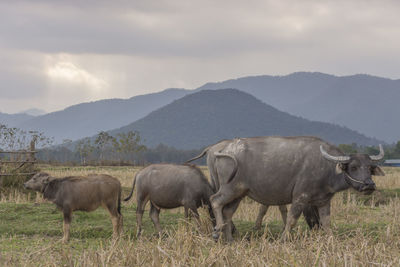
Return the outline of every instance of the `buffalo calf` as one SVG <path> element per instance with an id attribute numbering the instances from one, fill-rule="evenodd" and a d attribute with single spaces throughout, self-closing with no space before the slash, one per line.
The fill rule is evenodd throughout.
<path id="1" fill-rule="evenodd" d="M 58 179 L 50 176 L 49 174 L 42 172 L 35 175 L 28 181 L 24 185 L 25 188 L 37 191 L 42 193 L 44 198 L 52 202 L 63 212 L 64 220 L 64 224 L 63 229 L 64 233 L 63 242 L 68 242 L 70 234 L 70 227 L 72 212 L 76 210 L 87 211 L 94 211 L 101 205 L 110 212 L 113 228 L 113 238 L 122 232 L 122 216 L 120 211 L 121 203 L 121 186 L 119 180 L 111 176 L 102 174 L 98 175 L 89 175 L 88 177 L 74 176 L 66 177 Z"/>
<path id="2" fill-rule="evenodd" d="M 198 221 L 199 217 L 197 209 L 203 204 L 208 206 L 208 210 L 212 219 L 214 219 L 209 199 L 214 193 L 211 186 L 200 169 L 192 165 L 155 164 L 153 164 L 139 171 L 135 176 L 131 193 L 124 201 L 128 201 L 132 196 L 136 183 L 137 191 L 137 237 L 141 235 L 142 217 L 146 203 L 150 201 L 151 205 L 150 212 L 150 216 L 157 231 L 161 234 L 161 227 L 159 221 L 159 213 L 161 208 L 170 209 L 184 206 L 186 219 L 191 211 Z"/>

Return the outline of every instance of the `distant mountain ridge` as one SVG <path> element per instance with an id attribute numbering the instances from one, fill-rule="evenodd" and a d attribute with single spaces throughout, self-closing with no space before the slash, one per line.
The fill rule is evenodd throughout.
<path id="1" fill-rule="evenodd" d="M 181 149 L 199 148 L 216 142 L 222 139 L 228 139 L 236 137 L 243 137 L 277 135 L 287 136 L 308 135 L 318 136 L 335 144 L 353 142 L 364 145 L 376 145 L 378 141 L 344 127 L 321 122 L 314 122 L 282 112 L 273 107 L 262 102 L 251 95 L 235 89 L 222 89 L 218 90 L 203 90 L 196 93 L 187 95 L 153 112 L 141 119 L 124 127 L 108 132 L 112 135 L 133 130 L 139 131 L 147 146 L 154 147 L 161 143 Z"/>
<path id="2" fill-rule="evenodd" d="M 3 124 L 7 126 L 8 127 L 15 127 L 28 121 L 33 118 L 34 118 L 34 116 L 23 113 L 12 114 L 4 113 L 0 112 L 0 124 Z"/>
<path id="3" fill-rule="evenodd" d="M 196 91 L 208 89 L 235 88 L 252 95 L 266 103 L 291 114 L 313 120 L 333 123 L 345 126 L 370 136 L 389 142 L 394 142 L 400 139 L 400 106 L 398 102 L 400 98 L 400 81 L 362 74 L 347 76 L 337 76 L 315 72 L 299 72 L 284 76 L 268 76 L 268 75 L 239 78 L 215 83 L 208 83 L 196 89 Z"/>
<path id="4" fill-rule="evenodd" d="M 31 108 L 31 109 L 24 110 L 24 111 L 18 113 L 23 113 L 34 116 L 38 116 L 46 114 L 47 112 L 43 110 L 35 108 Z"/>
<path id="5" fill-rule="evenodd" d="M 25 129 L 42 131 L 48 136 L 55 137 L 55 141 L 59 143 L 65 139 L 69 139 L 74 140 L 93 135 L 100 131 L 104 131 L 114 129 L 130 123 L 145 116 L 152 111 L 169 103 L 185 95 L 188 91 L 183 89 L 171 88 L 161 92 L 137 96 L 127 99 L 109 99 L 79 104 L 71 106 L 63 110 L 50 113 L 40 116 L 34 117 L 26 121 L 20 122 L 17 126 Z"/>
<path id="6" fill-rule="evenodd" d="M 0 123 L 29 130 L 43 131 L 47 136 L 54 137 L 58 144 L 64 139 L 76 140 L 96 133 L 103 130 L 110 130 L 124 126 L 142 118 L 152 112 L 188 94 L 207 89 L 235 88 L 241 91 L 249 93 L 264 102 L 282 111 L 311 120 L 326 122 L 330 122 L 348 127 L 366 135 L 391 143 L 400 140 L 400 107 L 397 103 L 400 98 L 400 80 L 393 80 L 367 75 L 335 76 L 321 73 L 299 72 L 284 76 L 268 76 L 268 75 L 239 78 L 216 83 L 208 83 L 194 90 L 176 89 L 169 89 L 156 93 L 138 96 L 127 99 L 109 99 L 75 105 L 59 111 L 37 116 L 32 116 L 25 114 L 8 114 L 0 113 Z"/>

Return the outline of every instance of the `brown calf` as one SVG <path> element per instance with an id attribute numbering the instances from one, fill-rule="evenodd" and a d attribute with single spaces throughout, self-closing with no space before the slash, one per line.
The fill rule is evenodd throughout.
<path id="1" fill-rule="evenodd" d="M 90 175 L 88 177 L 76 176 L 65 177 L 58 179 L 50 176 L 49 174 L 41 172 L 35 175 L 28 181 L 24 185 L 25 188 L 34 190 L 43 193 L 44 198 L 52 202 L 63 212 L 64 220 L 64 224 L 63 229 L 64 233 L 63 242 L 68 242 L 70 234 L 70 227 L 72 212 L 76 210 L 85 211 L 94 211 L 101 205 L 110 212 L 113 228 L 113 238 L 117 237 L 122 232 L 122 215 L 120 211 L 121 203 L 121 186 L 119 180 L 111 176 L 102 174 Z"/>

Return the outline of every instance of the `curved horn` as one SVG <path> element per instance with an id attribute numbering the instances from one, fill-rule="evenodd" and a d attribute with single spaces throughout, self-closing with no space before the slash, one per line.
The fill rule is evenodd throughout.
<path id="1" fill-rule="evenodd" d="M 350 157 L 348 156 L 333 156 L 327 153 L 322 146 L 321 144 L 320 146 L 320 150 L 323 157 L 331 161 L 333 161 L 337 163 L 348 163 L 350 161 Z"/>
<path id="2" fill-rule="evenodd" d="M 383 145 L 379 144 L 379 149 L 380 151 L 378 155 L 374 156 L 370 156 L 371 160 L 375 161 L 379 161 L 383 159 L 384 155 L 384 151 L 382 146 Z"/>

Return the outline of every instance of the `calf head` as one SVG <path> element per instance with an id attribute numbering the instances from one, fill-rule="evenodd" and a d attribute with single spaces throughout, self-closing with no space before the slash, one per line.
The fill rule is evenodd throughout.
<path id="1" fill-rule="evenodd" d="M 329 154 L 320 145 L 320 149 L 323 157 L 327 159 L 336 163 L 336 173 L 338 174 L 343 173 L 346 181 L 350 186 L 357 190 L 366 194 L 371 194 L 376 188 L 375 184 L 371 177 L 372 175 L 379 176 L 383 176 L 384 173 L 377 164 L 381 160 L 383 159 L 384 153 L 383 149 L 381 145 L 379 145 L 380 151 L 378 155 L 374 156 L 370 156 L 366 154 L 362 154 L 358 153 L 347 156 L 333 156 Z"/>
<path id="2" fill-rule="evenodd" d="M 36 174 L 33 177 L 25 183 L 24 184 L 24 188 L 34 190 L 39 192 L 43 192 L 46 185 L 50 182 L 51 178 L 49 174 L 44 172 L 40 172 Z"/>

